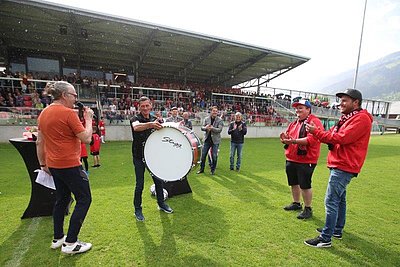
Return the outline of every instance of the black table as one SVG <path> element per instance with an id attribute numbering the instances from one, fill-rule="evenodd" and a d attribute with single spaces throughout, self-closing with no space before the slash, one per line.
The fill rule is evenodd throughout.
<path id="1" fill-rule="evenodd" d="M 21 219 L 28 218 L 44 216 L 51 216 L 53 212 L 53 208 L 55 203 L 56 197 L 55 190 L 50 189 L 39 184 L 35 182 L 37 176 L 36 169 L 40 169 L 40 164 L 37 157 L 36 150 L 36 142 L 32 141 L 22 138 L 15 138 L 8 140 L 18 151 L 22 157 L 30 177 L 31 185 L 31 196 L 29 204 L 22 216 Z"/>

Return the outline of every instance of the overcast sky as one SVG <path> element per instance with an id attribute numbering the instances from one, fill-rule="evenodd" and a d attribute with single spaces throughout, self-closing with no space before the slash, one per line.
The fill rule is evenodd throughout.
<path id="1" fill-rule="evenodd" d="M 285 74 L 271 82 L 269 86 L 294 89 L 320 91 L 316 88 L 310 88 L 325 78 L 352 69 L 356 67 L 365 0 L 249 0 L 245 1 L 205 0 L 200 1 L 156 0 L 127 1 L 117 0 L 108 1 L 90 0 L 51 0 L 66 5 L 129 18 L 218 37 L 308 57 L 310 61 Z M 393 52 L 400 51 L 400 0 L 368 0 L 361 54 L 360 65 L 376 60 Z"/>

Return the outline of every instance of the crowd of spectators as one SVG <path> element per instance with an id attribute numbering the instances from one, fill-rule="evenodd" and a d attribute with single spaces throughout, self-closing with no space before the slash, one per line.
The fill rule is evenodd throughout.
<path id="1" fill-rule="evenodd" d="M 259 116 L 265 116 L 267 120 L 272 118 L 280 123 L 281 117 L 269 101 L 257 102 L 254 97 L 259 96 L 286 102 L 290 105 L 290 98 L 286 95 L 280 94 L 272 96 L 268 94 L 259 94 L 252 92 L 243 92 L 237 88 L 230 88 L 193 83 L 184 85 L 176 82 L 161 82 L 154 79 L 141 79 L 136 83 L 132 83 L 126 80 L 114 80 L 98 79 L 86 76 L 82 77 L 74 73 L 61 76 L 55 75 L 51 76 L 45 73 L 27 73 L 19 72 L 13 73 L 6 71 L 0 73 L 0 77 L 13 78 L 15 79 L 0 79 L 0 107 L 25 107 L 34 108 L 40 111 L 49 104 L 51 100 L 43 91 L 47 80 L 63 80 L 80 86 L 83 91 L 102 85 L 96 92 L 100 92 L 100 100 L 105 117 L 110 123 L 122 121 L 128 119 L 138 111 L 138 98 L 143 95 L 147 95 L 152 101 L 154 110 L 162 112 L 164 117 L 168 116 L 168 112 L 171 107 L 176 106 L 182 111 L 187 111 L 192 114 L 192 118 L 198 113 L 206 111 L 213 105 L 217 105 L 221 111 L 221 116 L 228 120 L 236 112 L 241 112 L 251 122 L 257 122 Z M 240 98 L 221 99 L 217 97 L 212 97 L 212 93 L 218 93 L 230 95 L 247 96 Z M 115 89 L 118 85 L 118 97 L 115 97 Z"/>

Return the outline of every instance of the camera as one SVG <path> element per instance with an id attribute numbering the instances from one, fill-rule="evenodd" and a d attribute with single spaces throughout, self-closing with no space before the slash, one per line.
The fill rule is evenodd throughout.
<path id="1" fill-rule="evenodd" d="M 299 148 L 297 151 L 297 155 L 304 155 L 302 156 L 307 155 L 307 150 L 301 149 Z"/>

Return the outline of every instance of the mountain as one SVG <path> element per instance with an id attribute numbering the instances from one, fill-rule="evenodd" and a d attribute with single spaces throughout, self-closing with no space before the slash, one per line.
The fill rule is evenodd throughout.
<path id="1" fill-rule="evenodd" d="M 357 89 L 363 92 L 363 97 L 372 99 L 393 100 L 400 100 L 400 51 L 388 55 L 380 59 L 370 63 L 360 66 L 357 81 Z M 338 81 L 322 89 L 327 93 L 334 93 L 341 90 L 344 88 L 351 88 L 353 84 L 354 70 L 351 70 L 340 74 L 332 78 L 332 81 Z"/>

